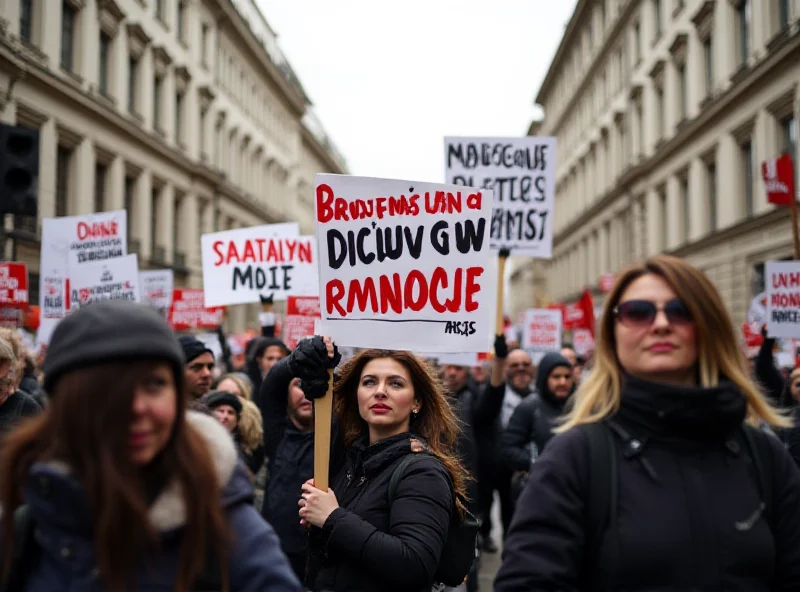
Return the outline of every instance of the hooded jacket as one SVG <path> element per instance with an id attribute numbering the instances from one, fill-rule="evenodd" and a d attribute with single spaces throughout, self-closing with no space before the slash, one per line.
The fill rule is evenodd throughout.
<path id="1" fill-rule="evenodd" d="M 75 590 L 86 592 L 100 592 L 106 590 L 96 570 L 91 510 L 84 490 L 65 464 L 54 462 L 40 462 L 33 465 L 24 488 L 24 497 L 36 525 L 35 540 L 41 550 L 39 561 L 27 579 L 26 592 L 65 592 Z M 243 592 L 283 591 L 301 591 L 300 586 L 279 546 L 277 538 L 271 527 L 259 517 L 252 505 L 252 489 L 245 471 L 237 462 L 237 453 L 228 432 L 213 418 L 189 411 L 186 419 L 207 441 L 219 480 L 223 484 L 222 501 L 233 536 L 228 554 L 230 589 Z M 148 566 L 142 565 L 137 572 L 136 589 L 154 592 L 174 590 L 182 531 L 186 518 L 183 498 L 174 482 L 164 488 L 149 508 L 149 520 L 161 537 L 161 550 Z"/>
<path id="2" fill-rule="evenodd" d="M 536 393 L 525 398 L 515 409 L 502 437 L 502 460 L 505 465 L 515 471 L 528 471 L 531 461 L 541 454 L 552 437 L 552 430 L 558 417 L 562 415 L 574 389 L 567 398 L 558 398 L 548 389 L 548 377 L 558 367 L 572 368 L 570 362 L 558 353 L 548 353 L 540 361 L 536 378 Z"/>
<path id="3" fill-rule="evenodd" d="M 322 529 L 312 529 L 310 566 L 307 584 L 313 591 L 352 592 L 395 591 L 400 592 L 430 592 L 446 538 L 453 504 L 453 492 L 449 476 L 441 462 L 431 456 L 416 463 L 404 473 L 391 506 L 388 502 L 388 484 L 397 462 L 412 451 L 409 441 L 413 433 L 403 433 L 369 445 L 365 438 L 349 447 L 345 463 L 334 479 L 331 488 L 336 494 L 339 506 L 327 519 Z"/>
<path id="4" fill-rule="evenodd" d="M 741 432 L 747 409 L 743 395 L 729 382 L 714 388 L 677 387 L 626 377 L 619 410 L 612 418 L 632 439 L 617 438 L 616 452 L 618 468 L 617 519 L 597 546 L 595 564 L 591 566 L 587 549 L 587 523 L 591 467 L 587 436 L 578 428 L 554 437 L 533 466 L 504 545 L 503 562 L 495 582 L 495 592 L 527 590 L 577 592 L 592 589 L 585 584 L 593 581 L 601 590 L 635 592 L 671 592 L 677 590 L 711 592 L 786 592 L 800 590 L 800 473 L 777 438 L 767 437 L 772 453 L 773 499 L 763 500 L 751 454 Z"/>

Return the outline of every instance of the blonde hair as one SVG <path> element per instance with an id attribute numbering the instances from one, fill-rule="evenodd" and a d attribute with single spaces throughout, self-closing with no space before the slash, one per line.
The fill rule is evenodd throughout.
<path id="1" fill-rule="evenodd" d="M 218 378 L 216 382 L 217 387 L 225 380 L 230 380 L 236 384 L 239 392 L 238 396 L 242 401 L 242 411 L 239 418 L 238 427 L 241 445 L 246 453 L 251 454 L 263 443 L 263 425 L 262 416 L 259 409 L 251 400 L 253 387 L 249 379 L 239 373 L 226 373 Z"/>
<path id="2" fill-rule="evenodd" d="M 7 343 L 10 347 L 14 357 L 13 361 L 8 361 L 13 368 L 15 384 L 18 389 L 22 380 L 25 360 L 26 350 L 21 338 L 16 330 L 6 327 L 0 327 L 0 339 Z"/>
<path id="3" fill-rule="evenodd" d="M 623 370 L 617 356 L 614 330 L 615 320 L 614 309 L 629 286 L 640 277 L 653 274 L 663 279 L 683 302 L 691 313 L 696 329 L 699 384 L 704 387 L 716 386 L 722 376 L 733 383 L 744 396 L 748 405 L 748 421 L 755 423 L 761 421 L 776 427 L 790 427 L 792 422 L 767 401 L 750 376 L 744 355 L 740 349 L 731 318 L 716 288 L 704 273 L 683 260 L 672 256 L 658 255 L 624 269 L 607 298 L 603 312 L 594 358 L 594 367 L 575 394 L 572 408 L 555 432 L 563 432 L 581 424 L 598 422 L 619 410 L 621 398 Z"/>

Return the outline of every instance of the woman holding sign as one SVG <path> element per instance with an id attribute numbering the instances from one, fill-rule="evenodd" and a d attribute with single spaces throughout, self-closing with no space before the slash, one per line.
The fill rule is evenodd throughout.
<path id="1" fill-rule="evenodd" d="M 464 510 L 458 498 L 464 494 L 467 474 L 452 453 L 458 429 L 456 419 L 437 380 L 426 364 L 410 353 L 401 351 L 365 350 L 345 365 L 333 391 L 338 433 L 347 453 L 341 467 L 333 467 L 335 476 L 327 492 L 316 489 L 312 479 L 305 483 L 299 504 L 301 521 L 312 528 L 307 586 L 316 591 L 430 590 L 435 580 L 453 515 L 460 515 Z M 292 355 L 305 361 L 296 365 L 305 394 L 311 398 L 326 394 L 328 359 L 337 355 L 330 340 L 317 337 L 300 343 Z M 427 453 L 414 454 L 409 443 L 413 438 L 426 443 Z"/>
<path id="2" fill-rule="evenodd" d="M 779 439 L 754 425 L 784 426 L 789 422 L 773 408 L 750 378 L 730 317 L 716 288 L 706 275 L 682 259 L 659 255 L 623 271 L 606 300 L 593 370 L 576 393 L 573 409 L 533 466 L 504 546 L 503 563 L 495 581 L 495 591 L 542 590 L 580 591 L 597 590 L 655 591 L 680 590 L 770 592 L 800 590 L 800 474 Z"/>

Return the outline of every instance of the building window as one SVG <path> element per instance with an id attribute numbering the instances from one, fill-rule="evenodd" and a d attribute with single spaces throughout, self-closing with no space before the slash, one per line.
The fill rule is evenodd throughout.
<path id="1" fill-rule="evenodd" d="M 746 219 L 752 218 L 754 214 L 754 176 L 755 172 L 754 153 L 751 140 L 747 140 L 740 147 L 744 189 L 744 205 L 743 212 Z"/>
<path id="2" fill-rule="evenodd" d="M 685 64 L 680 64 L 677 68 L 678 82 L 679 118 L 682 122 L 687 116 L 687 85 Z"/>
<path id="3" fill-rule="evenodd" d="M 70 171 L 72 155 L 72 150 L 62 146 L 58 146 L 57 150 L 56 169 L 55 209 L 55 216 L 60 217 L 67 216 L 68 214 Z"/>
<path id="4" fill-rule="evenodd" d="M 135 57 L 130 57 L 129 60 L 128 85 L 128 111 L 131 113 L 135 113 L 136 109 L 136 86 L 138 74 L 138 61 Z"/>
<path id="5" fill-rule="evenodd" d="M 638 65 L 641 60 L 641 25 L 638 20 L 634 25 L 633 29 L 634 33 L 633 45 L 634 57 L 634 64 Z"/>
<path id="6" fill-rule="evenodd" d="M 62 69 L 69 72 L 73 72 L 74 55 L 74 43 L 77 12 L 73 6 L 67 2 L 62 3 L 63 10 L 62 15 L 61 38 L 61 46 L 60 65 Z"/>
<path id="7" fill-rule="evenodd" d="M 737 16 L 739 28 L 739 38 L 740 60 L 741 64 L 745 64 L 749 57 L 750 49 L 750 45 L 751 7 L 751 0 L 741 0 L 737 12 Z"/>
<path id="8" fill-rule="evenodd" d="M 128 224 L 126 226 L 128 243 L 130 243 L 131 235 L 132 223 L 134 219 L 135 197 L 135 188 L 136 178 L 126 175 L 124 183 L 124 195 L 125 209 L 127 213 Z"/>
<path id="9" fill-rule="evenodd" d="M 660 0 L 653 0 L 653 5 L 655 21 L 655 26 L 656 40 L 660 38 L 663 32 L 662 8 Z"/>
<path id="10" fill-rule="evenodd" d="M 180 0 L 178 3 L 177 21 L 176 25 L 178 38 L 181 41 L 186 42 L 185 33 L 186 8 L 186 4 L 184 0 Z"/>
<path id="11" fill-rule="evenodd" d="M 688 174 L 679 179 L 680 187 L 680 194 L 682 210 L 682 224 L 683 238 L 684 242 L 688 242 L 690 234 L 691 206 L 690 202 Z"/>
<path id="12" fill-rule="evenodd" d="M 208 67 L 208 60 L 207 58 L 209 51 L 208 45 L 210 37 L 210 32 L 209 25 L 204 23 L 201 28 L 201 45 L 200 50 L 201 58 L 201 62 L 204 67 Z"/>
<path id="13" fill-rule="evenodd" d="M 781 145 L 780 149 L 782 153 L 788 153 L 792 158 L 794 163 L 795 181 L 795 186 L 800 188 L 800 164 L 798 156 L 798 138 L 799 132 L 797 119 L 792 115 L 788 115 L 780 120 L 781 140 Z"/>
<path id="14" fill-rule="evenodd" d="M 184 94 L 178 93 L 175 100 L 175 110 L 174 114 L 175 124 L 175 139 L 176 143 L 181 144 L 182 142 L 182 130 L 183 110 Z"/>
<path id="15" fill-rule="evenodd" d="M 94 212 L 101 212 L 105 210 L 105 197 L 106 187 L 107 167 L 104 163 L 97 162 L 95 168 L 94 206 Z"/>
<path id="16" fill-rule="evenodd" d="M 711 162 L 706 165 L 707 179 L 707 207 L 709 232 L 714 232 L 717 228 L 717 190 L 716 167 L 715 162 Z"/>
<path id="17" fill-rule="evenodd" d="M 160 127 L 162 115 L 161 111 L 163 84 L 163 79 L 158 77 L 154 79 L 153 108 L 153 124 L 156 128 Z"/>
<path id="18" fill-rule="evenodd" d="M 98 83 L 99 91 L 106 96 L 108 93 L 108 85 L 111 43 L 112 41 L 111 37 L 101 30 L 99 40 L 99 64 Z"/>
<path id="19" fill-rule="evenodd" d="M 706 95 L 710 96 L 713 90 L 714 84 L 714 70 L 713 37 L 711 35 L 703 41 L 703 50 L 705 66 L 705 79 Z"/>
<path id="20" fill-rule="evenodd" d="M 163 24 L 165 21 L 165 0 L 156 0 L 155 4 L 156 6 L 156 16 Z"/>
<path id="21" fill-rule="evenodd" d="M 23 41 L 30 43 L 32 43 L 33 24 L 33 0 L 21 0 L 20 11 L 20 36 Z"/>
<path id="22" fill-rule="evenodd" d="M 779 27 L 781 30 L 787 28 L 789 24 L 790 14 L 790 6 L 791 0 L 779 0 Z"/>

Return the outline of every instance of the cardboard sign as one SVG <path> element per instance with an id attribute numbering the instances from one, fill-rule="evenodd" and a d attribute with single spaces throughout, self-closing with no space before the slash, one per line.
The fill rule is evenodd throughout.
<path id="1" fill-rule="evenodd" d="M 140 297 L 142 302 L 150 305 L 159 310 L 166 318 L 172 303 L 174 284 L 174 273 L 172 269 L 161 269 L 157 270 L 140 271 L 139 275 Z"/>
<path id="2" fill-rule="evenodd" d="M 767 329 L 769 337 L 782 338 L 791 338 L 800 337 L 800 261 L 766 262 L 765 268 L 767 300 Z"/>
<path id="3" fill-rule="evenodd" d="M 50 335 L 58 321 L 65 316 L 70 307 L 69 299 L 70 291 L 67 270 L 81 264 L 109 260 L 127 255 L 127 212 L 123 210 L 76 216 L 42 219 L 42 235 L 40 265 L 40 326 L 37 335 L 37 343 L 48 343 Z"/>
<path id="4" fill-rule="evenodd" d="M 522 335 L 522 348 L 530 352 L 558 352 L 561 348 L 562 324 L 562 316 L 559 310 L 543 309 L 528 309 L 525 313 Z"/>
<path id="5" fill-rule="evenodd" d="M 314 237 L 298 237 L 299 227 L 297 223 L 288 223 L 262 226 L 205 234 L 201 237 L 205 306 L 215 306 L 259 302 L 261 295 L 272 295 L 276 301 L 285 300 L 288 295 L 303 295 L 316 296 L 318 287 L 317 271 L 318 267 Z"/>
<path id="6" fill-rule="evenodd" d="M 138 260 L 137 255 L 133 254 L 107 261 L 99 261 L 71 266 L 69 270 L 70 280 L 70 312 L 89 305 L 95 302 L 106 300 L 126 300 L 140 302 L 140 297 L 138 281 Z"/>
<path id="7" fill-rule="evenodd" d="M 289 296 L 287 300 L 282 335 L 283 340 L 289 349 L 294 349 L 299 341 L 316 333 L 315 323 L 320 322 L 320 297 L 303 297 Z"/>
<path id="8" fill-rule="evenodd" d="M 4 262 L 0 264 L 0 306 L 10 308 L 25 308 L 29 305 L 28 286 L 28 274 L 27 267 L 24 263 L 12 262 Z"/>
<path id="9" fill-rule="evenodd" d="M 173 294 L 172 305 L 169 311 L 169 322 L 174 330 L 215 329 L 221 322 L 225 307 L 218 307 L 206 308 L 203 289 L 174 289 Z"/>
<path id="10" fill-rule="evenodd" d="M 778 205 L 786 206 L 791 204 L 794 199 L 796 199 L 794 184 L 794 169 L 791 155 L 784 153 L 775 159 L 769 160 L 762 163 L 762 177 L 764 181 L 767 195 L 768 202 Z"/>
<path id="11" fill-rule="evenodd" d="M 533 257 L 547 259 L 552 258 L 553 223 L 556 158 L 556 138 L 528 136 L 520 138 L 445 138 L 445 155 L 446 183 L 492 190 L 494 195 L 493 210 L 491 218 L 491 248 L 496 249 L 505 248 Z"/>
<path id="12" fill-rule="evenodd" d="M 491 192 L 461 187 L 405 181 L 334 175 L 317 175 L 315 198 L 320 265 L 321 331 L 342 345 L 444 352 L 483 352 L 488 350 L 494 324 L 497 277 L 496 257 L 489 249 L 489 217 L 492 205 Z"/>

